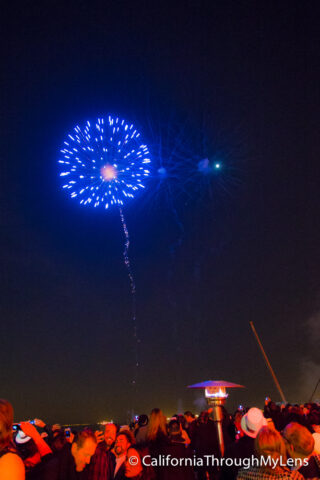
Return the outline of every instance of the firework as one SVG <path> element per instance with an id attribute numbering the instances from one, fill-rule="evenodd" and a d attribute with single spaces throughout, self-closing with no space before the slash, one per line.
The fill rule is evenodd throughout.
<path id="1" fill-rule="evenodd" d="M 115 205 L 122 206 L 129 200 L 135 197 L 141 189 L 145 188 L 144 180 L 151 174 L 147 164 L 151 163 L 148 147 L 142 142 L 140 134 L 134 126 L 121 119 L 110 116 L 103 118 L 99 118 L 94 122 L 87 121 L 83 129 L 78 125 L 68 135 L 60 152 L 63 157 L 58 160 L 61 167 L 60 177 L 64 180 L 63 187 L 71 197 L 78 200 L 80 204 L 108 208 Z"/>

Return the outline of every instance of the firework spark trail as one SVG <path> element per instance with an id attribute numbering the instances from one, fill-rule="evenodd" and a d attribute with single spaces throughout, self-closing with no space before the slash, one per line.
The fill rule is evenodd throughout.
<path id="1" fill-rule="evenodd" d="M 139 365 L 139 348 L 140 340 L 138 334 L 136 312 L 136 287 L 134 278 L 129 257 L 130 238 L 122 208 L 120 208 L 119 211 L 125 237 L 125 247 L 123 253 L 125 266 L 126 266 L 130 283 L 131 292 L 132 298 L 132 315 L 133 335 L 135 344 L 134 347 L 135 360 L 134 371 L 132 382 L 132 385 L 135 386 L 137 382 L 138 373 Z"/>

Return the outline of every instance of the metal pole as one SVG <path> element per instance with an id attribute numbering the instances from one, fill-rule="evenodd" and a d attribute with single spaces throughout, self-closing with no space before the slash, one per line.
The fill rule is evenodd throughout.
<path id="1" fill-rule="evenodd" d="M 319 379 L 311 396 L 309 402 L 312 402 L 313 397 L 315 394 L 318 386 L 320 382 L 320 379 Z"/>
<path id="2" fill-rule="evenodd" d="M 271 374 L 275 384 L 277 388 L 282 399 L 282 401 L 286 403 L 286 400 L 284 395 L 277 378 L 268 359 L 258 335 L 255 329 L 254 325 L 252 321 L 249 321 L 250 325 L 255 336 L 262 353 L 268 368 Z"/>
<path id="3" fill-rule="evenodd" d="M 222 424 L 223 418 L 223 414 L 221 405 L 217 404 L 214 404 L 213 407 L 213 413 L 212 411 L 214 421 L 216 425 L 218 437 L 220 453 L 221 453 L 221 457 L 224 457 L 225 449 L 224 441 Z"/>

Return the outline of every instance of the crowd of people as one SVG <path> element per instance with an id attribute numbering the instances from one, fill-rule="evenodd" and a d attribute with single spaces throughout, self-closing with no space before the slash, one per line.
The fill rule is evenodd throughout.
<path id="1" fill-rule="evenodd" d="M 168 420 L 159 408 L 152 409 L 150 416 L 142 414 L 129 426 L 120 426 L 114 423 L 106 423 L 104 431 L 87 429 L 76 431 L 56 425 L 48 425 L 40 419 L 13 424 L 13 406 L 6 400 L 0 400 L 0 480 L 123 480 L 127 478 L 143 480 L 203 480 L 207 479 L 228 480 L 273 480 L 288 479 L 299 480 L 320 478 L 320 405 L 315 403 L 307 403 L 303 405 L 279 405 L 266 398 L 264 412 L 257 407 L 248 408 L 240 407 L 230 416 L 224 408 L 222 426 L 225 450 L 222 457 L 216 426 L 209 409 L 196 416 L 190 411 L 175 415 Z"/>

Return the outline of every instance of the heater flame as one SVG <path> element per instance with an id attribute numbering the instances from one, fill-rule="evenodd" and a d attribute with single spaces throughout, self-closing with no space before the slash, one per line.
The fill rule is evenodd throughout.
<path id="1" fill-rule="evenodd" d="M 223 387 L 217 388 L 219 387 L 207 387 L 205 390 L 205 394 L 206 398 L 227 398 L 228 396 L 227 392 L 226 394 L 226 389 Z"/>

